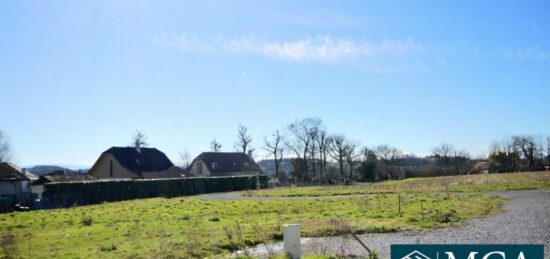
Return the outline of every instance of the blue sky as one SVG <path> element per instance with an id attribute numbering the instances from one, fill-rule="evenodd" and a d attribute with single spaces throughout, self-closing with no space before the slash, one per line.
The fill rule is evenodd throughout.
<path id="1" fill-rule="evenodd" d="M 444 141 L 475 155 L 485 155 L 491 142 L 513 134 L 549 135 L 550 129 L 550 1 L 363 1 L 185 1 L 0 1 L 0 129 L 8 135 L 16 154 L 15 161 L 20 165 L 57 163 L 91 165 L 101 152 L 112 146 L 128 146 L 132 133 L 139 129 L 147 134 L 149 143 L 163 151 L 176 162 L 181 151 L 187 150 L 193 155 L 209 149 L 209 142 L 216 137 L 225 151 L 233 151 L 238 123 L 246 124 L 253 136 L 255 149 L 260 150 L 263 136 L 284 127 L 294 120 L 310 116 L 322 118 L 331 132 L 342 133 L 363 145 L 391 144 L 406 152 L 425 154 Z"/>

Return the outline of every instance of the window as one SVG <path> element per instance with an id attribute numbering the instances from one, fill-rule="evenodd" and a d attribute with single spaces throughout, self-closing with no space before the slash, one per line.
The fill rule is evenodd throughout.
<path id="1" fill-rule="evenodd" d="M 245 167 L 249 167 L 249 163 L 248 162 L 244 162 L 243 164 Z"/>
<path id="2" fill-rule="evenodd" d="M 214 162 L 211 163 L 211 167 L 214 171 L 218 165 L 218 163 Z"/>
<path id="3" fill-rule="evenodd" d="M 198 162 L 197 163 L 197 174 L 201 175 L 202 174 L 203 174 L 202 166 L 202 162 L 200 161 Z"/>

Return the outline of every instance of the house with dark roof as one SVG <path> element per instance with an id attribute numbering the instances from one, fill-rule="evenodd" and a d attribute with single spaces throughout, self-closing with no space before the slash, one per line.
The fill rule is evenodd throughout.
<path id="1" fill-rule="evenodd" d="M 251 157 L 246 154 L 239 152 L 204 152 L 195 158 L 188 169 L 190 174 L 198 176 L 226 176 L 249 175 L 254 175 L 263 174 L 262 170 Z"/>
<path id="2" fill-rule="evenodd" d="M 164 153 L 155 148 L 131 147 L 112 147 L 102 153 L 95 163 L 89 171 L 89 175 L 96 178 L 154 179 L 163 178 L 179 178 L 185 176 L 185 170 L 174 165 Z"/>
<path id="3" fill-rule="evenodd" d="M 0 163 L 0 197 L 8 198 L 12 203 L 21 202 L 28 203 L 31 199 L 29 188 L 29 184 L 32 178 L 25 171 L 13 164 L 4 162 L 5 163 Z"/>
<path id="4" fill-rule="evenodd" d="M 69 182 L 84 181 L 95 180 L 96 178 L 86 173 L 81 173 L 72 171 L 70 170 L 65 169 L 61 170 L 58 170 L 42 175 L 36 180 L 31 182 L 30 188 L 32 193 L 35 194 L 38 199 L 42 199 L 42 194 L 44 190 L 44 184 L 50 183 Z"/>

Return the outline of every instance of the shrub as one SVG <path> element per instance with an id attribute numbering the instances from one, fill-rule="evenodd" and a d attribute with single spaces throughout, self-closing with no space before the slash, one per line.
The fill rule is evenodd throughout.
<path id="1" fill-rule="evenodd" d="M 109 246 L 101 246 L 100 248 L 102 252 L 109 252 L 117 250 L 117 246 L 113 244 Z"/>
<path id="2" fill-rule="evenodd" d="M 378 253 L 374 250 L 372 250 L 369 254 L 368 259 L 377 259 L 379 258 Z"/>
<path id="3" fill-rule="evenodd" d="M 448 223 L 457 222 L 460 220 L 460 216 L 458 214 L 456 210 L 451 209 L 450 211 L 443 213 L 439 212 L 441 211 L 436 210 L 435 221 L 439 223 Z"/>
<path id="4" fill-rule="evenodd" d="M 81 221 L 81 224 L 85 226 L 91 226 L 93 221 L 91 217 L 89 216 L 84 216 Z"/>

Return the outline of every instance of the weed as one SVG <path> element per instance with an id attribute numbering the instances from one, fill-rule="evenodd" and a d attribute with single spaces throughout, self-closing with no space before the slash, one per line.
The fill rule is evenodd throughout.
<path id="1" fill-rule="evenodd" d="M 93 222 L 92 218 L 89 216 L 84 216 L 81 221 L 81 224 L 85 226 L 91 226 Z"/>
<path id="2" fill-rule="evenodd" d="M 18 257 L 17 254 L 17 249 L 16 238 L 15 236 L 11 234 L 7 234 L 7 235 L 0 237 L 0 250 L 6 258 L 14 258 Z"/>
<path id="3" fill-rule="evenodd" d="M 117 250 L 117 246 L 113 244 L 109 246 L 101 246 L 100 249 L 102 252 L 110 252 L 115 251 Z"/>
<path id="4" fill-rule="evenodd" d="M 369 252 L 368 259 L 377 259 L 379 258 L 378 253 L 374 250 L 372 250 L 370 254 Z"/>
<path id="5" fill-rule="evenodd" d="M 192 229 L 184 233 L 184 238 L 187 242 L 183 242 L 182 247 L 183 245 L 183 251 L 185 255 L 185 258 L 201 258 L 205 257 L 205 252 L 203 251 L 204 243 L 204 236 L 195 229 Z"/>

